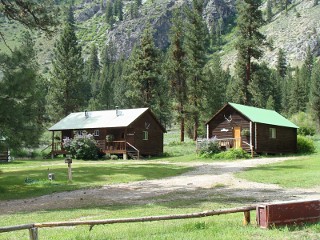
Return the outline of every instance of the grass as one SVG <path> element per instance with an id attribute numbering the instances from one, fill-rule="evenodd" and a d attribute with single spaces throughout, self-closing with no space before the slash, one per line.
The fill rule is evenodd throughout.
<path id="1" fill-rule="evenodd" d="M 125 161 L 90 161 L 74 160 L 72 167 L 73 180 L 70 184 L 67 180 L 67 164 L 65 164 L 63 158 L 59 160 L 48 160 L 44 161 L 34 160 L 36 161 L 24 160 L 16 161 L 12 164 L 0 164 L 0 179 L 1 183 L 0 190 L 0 200 L 17 199 L 39 196 L 56 192 L 67 191 L 86 188 L 98 187 L 107 184 L 123 183 L 149 179 L 155 179 L 178 175 L 190 170 L 191 168 L 174 165 L 170 165 L 147 163 L 149 164 L 136 162 L 132 163 Z M 55 180 L 51 182 L 48 179 L 48 173 L 55 173 Z"/>
<path id="2" fill-rule="evenodd" d="M 89 232 L 89 226 L 39 229 L 39 239 L 54 239 L 58 240 L 67 239 L 81 240 L 88 239 L 96 240 L 105 239 L 234 239 L 317 239 L 320 233 L 320 224 L 301 226 L 278 228 L 267 230 L 260 229 L 254 224 L 247 226 L 242 226 L 242 221 L 243 213 L 208 217 L 199 219 L 177 220 L 137 223 L 116 224 L 101 226 L 96 226 Z M 97 208 L 77 209 L 54 211 L 39 211 L 39 212 L 2 215 L 0 221 L 0 226 L 23 224 L 33 222 L 41 222 L 57 220 L 61 221 L 80 220 L 111 219 L 116 218 L 148 216 L 189 213 L 212 209 L 226 208 L 225 204 L 217 204 L 209 202 L 197 202 L 192 206 L 184 206 L 176 202 L 167 203 L 167 205 L 155 204 L 150 204 L 142 206 L 117 206 Z M 0 239 L 28 239 L 28 232 L 24 230 L 20 231 L 0 234 Z"/>
<path id="3" fill-rule="evenodd" d="M 74 240 L 127 239 L 230 239 L 234 240 L 253 239 L 261 240 L 278 239 L 320 239 L 320 223 L 309 225 L 275 228 L 269 230 L 261 229 L 255 224 L 253 211 L 251 215 L 252 224 L 248 226 L 242 226 L 243 214 L 239 213 L 195 219 L 134 223 L 114 224 L 102 226 L 96 226 L 89 232 L 89 226 L 51 228 L 39 229 L 39 239 Z M 93 187 L 108 183 L 125 182 L 163 177 L 182 173 L 189 169 L 177 165 L 181 162 L 198 160 L 194 152 L 194 144 L 190 142 L 180 144 L 175 141 L 173 136 L 169 136 L 173 139 L 165 143 L 165 151 L 168 157 L 162 158 L 152 158 L 148 163 L 140 161 L 99 161 L 91 162 L 75 160 L 73 164 L 74 172 L 74 180 L 73 184 L 67 184 L 67 168 L 62 159 L 45 161 L 35 160 L 16 161 L 12 163 L 0 165 L 0 173 L 1 189 L 5 186 L 4 182 L 11 183 L 18 179 L 26 187 L 34 188 L 31 195 L 43 194 L 45 190 L 40 186 L 36 187 L 40 182 L 33 184 L 24 184 L 25 176 L 29 176 L 32 179 L 45 179 L 48 172 L 55 172 L 58 184 L 61 180 L 61 186 L 57 186 L 59 192 L 61 187 L 65 185 L 71 188 L 84 187 Z M 39 222 L 109 219 L 190 213 L 208 210 L 229 208 L 246 205 L 255 201 L 255 198 L 233 197 L 222 193 L 218 190 L 225 187 L 223 183 L 212 186 L 217 192 L 208 193 L 207 189 L 199 189 L 192 192 L 182 191 L 162 195 L 155 198 L 150 198 L 148 205 L 138 202 L 129 205 L 116 203 L 111 206 L 92 206 L 85 208 L 79 208 L 41 211 L 16 213 L 12 214 L 0 214 L 0 226 L 7 226 Z M 264 180 L 271 182 L 270 178 L 279 178 L 287 174 L 287 179 L 277 181 L 289 182 L 298 179 L 303 182 L 305 178 L 314 179 L 315 182 L 303 183 L 310 187 L 317 185 L 320 167 L 317 160 L 319 153 L 309 156 L 304 156 L 297 160 L 263 166 L 267 168 L 262 171 L 259 167 L 247 171 L 248 175 L 257 170 L 257 180 L 261 175 L 269 174 Z M 0 234 L 0 239 L 28 239 L 28 230 Z M 156 160 L 161 161 L 175 162 L 178 164 L 161 164 Z M 8 192 L 1 192 L 0 197 L 4 199 Z M 48 189 L 55 189 L 55 185 L 46 185 Z"/>
<path id="4" fill-rule="evenodd" d="M 265 165 L 260 166 L 253 168 L 248 169 L 243 172 L 237 173 L 236 177 L 242 178 L 251 181 L 263 183 L 268 183 L 277 184 L 282 187 L 289 188 L 311 188 L 316 186 L 320 186 L 319 178 L 320 168 L 320 141 L 317 139 L 316 144 L 317 153 L 306 156 L 301 156 L 297 159 L 283 162 Z"/>

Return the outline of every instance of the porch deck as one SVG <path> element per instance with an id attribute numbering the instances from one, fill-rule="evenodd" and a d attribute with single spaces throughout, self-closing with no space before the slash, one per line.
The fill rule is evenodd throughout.
<path id="1" fill-rule="evenodd" d="M 140 153 L 138 149 L 128 142 L 124 141 L 113 141 L 97 140 L 97 146 L 100 150 L 102 152 L 108 154 L 120 154 L 124 155 L 124 157 L 128 155 L 132 157 L 132 158 L 136 158 L 139 159 L 140 157 Z M 43 151 L 48 148 L 50 147 L 52 149 L 50 153 L 52 157 L 63 154 L 68 154 L 67 150 L 63 148 L 63 143 L 61 142 L 56 142 L 46 147 Z"/>
<path id="2" fill-rule="evenodd" d="M 205 140 L 208 144 L 211 141 L 217 142 L 221 150 L 227 150 L 231 148 L 240 148 L 242 147 L 245 151 L 250 152 L 251 152 L 251 145 L 245 141 L 242 140 L 242 138 L 227 138 L 219 139 L 217 138 L 213 139 L 209 139 L 203 138 L 205 139 L 197 139 L 196 145 L 196 149 L 197 151 L 200 150 L 201 143 L 202 145 Z"/>

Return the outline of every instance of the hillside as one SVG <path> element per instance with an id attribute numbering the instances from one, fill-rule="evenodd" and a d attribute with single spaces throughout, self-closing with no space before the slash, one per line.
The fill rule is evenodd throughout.
<path id="1" fill-rule="evenodd" d="M 113 44 L 116 58 L 123 56 L 127 57 L 138 40 L 146 24 L 150 22 L 154 29 L 154 35 L 156 46 L 162 49 L 167 48 L 169 44 L 168 35 L 170 27 L 170 20 L 173 9 L 183 7 L 187 4 L 190 4 L 191 0 L 144 0 L 142 6 L 140 6 L 138 14 L 135 18 L 131 19 L 129 15 L 129 8 L 131 1 L 124 0 L 123 13 L 124 17 L 123 21 L 117 21 L 110 27 L 106 22 L 105 16 L 106 6 L 106 0 L 84 0 L 82 1 L 76 1 L 75 10 L 75 16 L 77 24 L 77 35 L 83 48 L 83 55 L 86 57 L 92 44 L 98 45 L 100 52 L 106 44 Z M 267 37 L 268 41 L 273 42 L 273 49 L 266 51 L 263 60 L 274 66 L 277 56 L 278 49 L 281 48 L 285 51 L 289 62 L 292 66 L 299 65 L 304 59 L 307 47 L 310 46 L 314 56 L 320 56 L 320 5 L 313 7 L 313 0 L 296 0 L 290 5 L 287 13 L 283 11 L 276 14 L 270 23 L 266 24 L 261 30 Z M 236 17 L 235 0 L 206 0 L 203 16 L 210 30 L 214 21 L 223 19 L 225 24 L 228 28 L 233 27 L 228 22 Z M 52 50 L 55 38 L 58 36 L 58 31 L 56 35 L 53 39 L 47 39 L 44 34 L 39 33 L 35 33 L 36 39 L 36 46 L 38 50 L 39 60 L 43 70 L 47 72 L 50 66 L 51 60 Z M 235 35 L 231 28 L 229 35 L 225 38 L 227 42 L 220 52 L 221 54 L 223 66 L 225 67 L 233 65 L 236 59 L 236 53 L 233 46 Z M 12 22 L 7 22 L 1 21 L 1 29 L 5 29 L 4 34 L 9 45 L 13 48 L 17 45 L 17 41 L 22 28 L 18 25 Z M 0 51 L 9 52 L 1 40 L 0 45 Z M 265 11 L 265 3 L 261 10 Z"/>
<path id="2" fill-rule="evenodd" d="M 280 47 L 285 51 L 287 59 L 291 66 L 298 66 L 301 64 L 305 57 L 308 46 L 310 46 L 313 55 L 319 57 L 320 55 L 320 5 L 313 7 L 313 1 L 309 0 L 300 0 L 291 5 L 287 12 L 281 12 L 275 15 L 270 23 L 266 24 L 260 31 L 266 36 L 268 41 L 272 42 L 273 48 L 271 49 L 267 49 L 262 60 L 273 66 L 275 66 L 277 59 L 277 54 Z M 224 66 L 232 66 L 236 60 L 236 51 L 231 47 L 234 42 L 230 42 L 227 44 L 229 51 L 222 52 L 222 61 Z"/>

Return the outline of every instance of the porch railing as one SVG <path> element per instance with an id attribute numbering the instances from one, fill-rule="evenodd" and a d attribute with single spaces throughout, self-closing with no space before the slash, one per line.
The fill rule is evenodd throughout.
<path id="1" fill-rule="evenodd" d="M 209 139 L 203 138 L 205 139 L 197 139 L 196 148 L 198 150 L 200 150 L 204 143 L 205 141 L 208 145 L 211 142 L 218 142 L 219 146 L 222 148 L 228 149 L 231 148 L 241 147 L 241 138 L 227 138 L 219 139 L 217 138 Z"/>

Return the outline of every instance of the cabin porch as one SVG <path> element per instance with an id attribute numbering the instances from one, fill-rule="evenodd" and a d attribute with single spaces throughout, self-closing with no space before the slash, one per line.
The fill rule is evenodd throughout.
<path id="1" fill-rule="evenodd" d="M 234 148 L 236 149 L 241 148 L 248 152 L 249 153 L 251 153 L 251 144 L 246 141 L 244 141 L 248 139 L 244 139 L 240 137 L 241 138 L 225 138 L 217 139 L 219 138 L 209 139 L 198 139 L 196 143 L 196 147 L 197 151 L 200 149 L 201 143 L 202 145 L 205 140 L 207 143 L 212 142 L 217 142 L 219 146 L 220 149 L 224 151 L 229 149 Z"/>
<path id="2" fill-rule="evenodd" d="M 102 152 L 106 154 L 122 154 L 124 159 L 126 159 L 129 157 L 139 159 L 140 157 L 140 152 L 138 149 L 128 142 L 124 141 L 112 141 L 100 140 L 96 140 L 97 144 L 97 146 L 100 150 Z M 68 154 L 68 152 L 63 146 L 63 142 L 59 141 L 60 142 L 55 142 L 47 146 L 43 151 L 49 148 L 51 148 L 50 156 L 53 158 L 54 157 L 58 155 L 64 155 Z"/>

